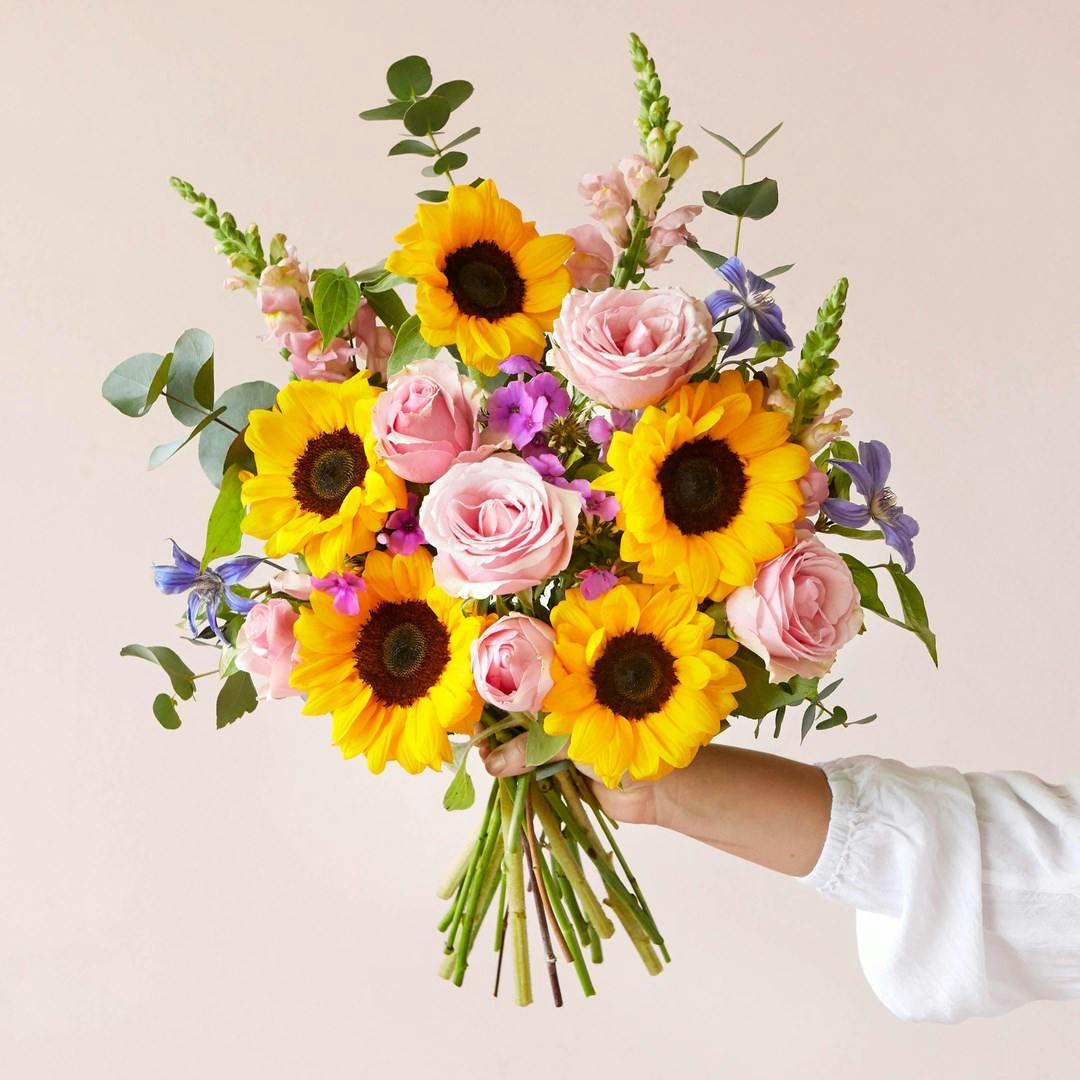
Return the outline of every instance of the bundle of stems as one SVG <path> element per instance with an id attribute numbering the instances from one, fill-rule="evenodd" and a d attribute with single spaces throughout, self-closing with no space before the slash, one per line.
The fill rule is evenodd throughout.
<path id="1" fill-rule="evenodd" d="M 606 816 L 584 778 L 571 763 L 561 760 L 519 777 L 494 780 L 475 841 L 461 858 L 438 895 L 451 903 L 438 928 L 446 934 L 441 975 L 460 987 L 464 980 L 474 946 L 489 910 L 495 909 L 494 947 L 498 955 L 494 992 L 497 996 L 507 939 L 512 953 L 516 1002 L 527 1006 L 533 999 L 527 920 L 527 894 L 530 890 L 555 1006 L 562 1006 L 559 959 L 572 967 L 585 996 L 595 994 L 589 966 L 603 961 L 602 941 L 614 935 L 616 922 L 624 928 L 650 974 L 658 974 L 670 957 L 642 892 L 613 836 L 618 824 Z"/>

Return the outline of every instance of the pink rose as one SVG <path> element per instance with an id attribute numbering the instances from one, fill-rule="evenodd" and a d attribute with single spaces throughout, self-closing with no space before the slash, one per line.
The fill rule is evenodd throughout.
<path id="1" fill-rule="evenodd" d="M 395 345 L 395 336 L 389 328 L 377 325 L 375 309 L 364 299 L 360 304 L 350 326 L 350 334 L 354 343 L 354 358 L 357 365 L 380 375 L 385 379 L 387 371 L 387 363 Z"/>
<path id="2" fill-rule="evenodd" d="M 674 247 L 687 243 L 692 237 L 687 227 L 702 211 L 703 207 L 699 205 L 687 205 L 666 214 L 654 223 L 646 244 L 647 264 L 648 268 L 656 268 L 668 260 L 668 255 Z"/>
<path id="3" fill-rule="evenodd" d="M 864 622 L 857 589 L 846 563 L 813 535 L 799 540 L 791 549 L 761 566 L 753 584 L 737 589 L 726 601 L 727 618 L 739 641 L 765 661 L 772 681 L 781 682 L 797 675 L 810 679 L 828 673 L 840 648 L 856 636 Z"/>
<path id="4" fill-rule="evenodd" d="M 554 650 L 555 634 L 551 626 L 539 620 L 520 613 L 512 613 L 496 621 L 471 646 L 472 670 L 477 691 L 486 702 L 509 712 L 536 712 L 555 683 L 550 671 Z"/>
<path id="5" fill-rule="evenodd" d="M 604 237 L 602 230 L 597 225 L 585 225 L 566 230 L 567 235 L 571 236 L 575 244 L 575 250 L 566 264 L 569 271 L 575 288 L 595 291 L 605 289 L 609 286 L 614 263 L 614 253 Z"/>
<path id="6" fill-rule="evenodd" d="M 354 350 L 342 338 L 335 338 L 330 348 L 324 350 L 322 335 L 318 330 L 289 332 L 282 335 L 282 343 L 290 354 L 289 360 L 294 372 L 299 378 L 316 381 L 344 382 L 356 372 L 352 357 Z"/>
<path id="7" fill-rule="evenodd" d="M 568 566 L 582 503 L 578 492 L 548 485 L 534 468 L 517 456 L 498 453 L 484 461 L 454 464 L 432 487 L 420 507 L 419 522 L 428 542 L 437 549 L 433 567 L 436 583 L 453 596 L 478 598 L 512 593 L 538 585 Z"/>
<path id="8" fill-rule="evenodd" d="M 827 474 L 812 463 L 806 474 L 798 481 L 803 500 L 804 508 L 803 515 L 805 519 L 811 521 L 819 515 L 821 505 L 829 496 L 829 482 Z"/>
<path id="9" fill-rule="evenodd" d="M 646 290 L 609 288 L 599 293 L 569 292 L 552 329 L 558 346 L 549 352 L 548 363 L 594 401 L 619 409 L 637 409 L 658 403 L 711 361 L 717 349 L 712 317 L 704 304 L 676 288 Z"/>
<path id="10" fill-rule="evenodd" d="M 390 379 L 388 390 L 379 396 L 373 409 L 372 424 L 378 451 L 393 472 L 405 480 L 418 483 L 431 483 L 443 475 L 464 452 L 481 453 L 479 419 L 482 397 L 475 384 L 460 373 L 454 363 L 438 359 L 424 359 L 404 368 Z"/>
<path id="11" fill-rule="evenodd" d="M 236 661 L 237 667 L 254 675 L 268 676 L 268 682 L 259 691 L 260 698 L 282 698 L 299 694 L 289 683 L 290 675 L 299 658 L 299 647 L 294 637 L 293 628 L 299 616 L 288 600 L 278 598 L 256 604 L 248 613 L 236 641 L 237 652 Z"/>

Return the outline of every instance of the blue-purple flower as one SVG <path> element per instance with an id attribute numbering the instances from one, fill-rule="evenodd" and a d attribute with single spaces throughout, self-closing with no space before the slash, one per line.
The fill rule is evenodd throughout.
<path id="1" fill-rule="evenodd" d="M 256 602 L 235 592 L 231 587 L 245 579 L 264 559 L 253 556 L 237 556 L 201 570 L 199 561 L 182 549 L 173 541 L 173 564 L 153 565 L 155 586 L 162 592 L 169 595 L 189 592 L 187 604 L 187 619 L 192 636 L 199 636 L 196 622 L 200 609 L 204 606 L 208 625 L 222 644 L 229 644 L 217 620 L 218 611 L 223 600 L 232 611 L 243 614 L 249 612 Z"/>
<path id="2" fill-rule="evenodd" d="M 887 482 L 891 468 L 891 455 L 887 446 L 878 440 L 859 443 L 859 460 L 855 462 L 832 458 L 829 463 L 845 470 L 866 503 L 831 498 L 823 501 L 822 510 L 831 520 L 842 526 L 860 529 L 872 520 L 880 527 L 887 544 L 902 556 L 905 573 L 910 573 L 916 563 L 912 539 L 920 532 L 917 521 L 903 512 Z"/>
<path id="3" fill-rule="evenodd" d="M 738 315 L 738 327 L 725 352 L 725 357 L 740 354 L 752 345 L 756 330 L 764 341 L 778 341 L 790 349 L 793 343 L 786 330 L 781 310 L 772 297 L 773 284 L 749 270 L 738 257 L 731 257 L 716 269 L 732 288 L 717 290 L 706 296 L 704 301 L 715 321 L 730 315 Z"/>
<path id="4" fill-rule="evenodd" d="M 494 391 L 488 399 L 488 429 L 496 436 L 509 438 L 517 449 L 522 449 L 554 419 L 569 412 L 571 403 L 568 392 L 555 376 L 549 373 L 543 373 L 530 379 L 519 378 Z"/>

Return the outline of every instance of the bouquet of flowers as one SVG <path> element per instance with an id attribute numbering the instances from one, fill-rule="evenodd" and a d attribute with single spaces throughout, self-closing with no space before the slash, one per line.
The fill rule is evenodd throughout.
<path id="1" fill-rule="evenodd" d="M 362 755 L 376 774 L 392 761 L 410 773 L 449 768 L 445 808 L 460 811 L 475 802 L 469 751 L 524 735 L 531 774 L 492 782 L 475 839 L 443 887 L 444 976 L 461 985 L 486 915 L 493 910 L 495 949 L 513 953 L 517 1002 L 531 1001 L 526 895 L 530 890 L 556 1004 L 562 1004 L 558 960 L 570 964 L 587 996 L 604 941 L 621 925 L 651 974 L 669 959 L 663 937 L 590 782 L 652 781 L 687 765 L 738 716 L 779 729 L 789 708 L 802 709 L 802 732 L 866 722 L 829 700 L 840 682 L 826 680 L 839 650 L 863 631 L 866 611 L 917 634 L 937 661 L 922 599 L 910 576 L 918 527 L 889 489 L 890 453 L 882 442 L 849 443 L 835 357 L 849 284 L 842 278 L 828 294 L 797 356 L 771 282 L 791 266 L 754 274 L 739 255 L 743 224 L 771 214 L 779 198 L 775 179 L 746 180 L 747 168 L 780 126 L 746 149 L 707 131 L 740 160 L 740 183 L 673 209 L 666 204 L 698 155 L 684 144 L 646 46 L 631 35 L 642 151 L 579 183 L 590 223 L 544 235 L 487 179 L 460 182 L 476 127 L 449 138 L 446 126 L 474 89 L 462 79 L 435 85 L 427 61 L 410 55 L 388 68 L 389 102 L 360 116 L 401 123 L 408 133 L 389 153 L 424 158 L 423 174 L 444 186 L 418 192 L 421 203 L 389 256 L 358 272 L 345 265 L 308 272 L 281 233 L 268 243 L 181 179 L 171 183 L 214 234 L 234 273 L 226 286 L 253 294 L 279 358 L 280 377 L 216 390 L 214 344 L 203 330 L 185 330 L 168 354 L 139 353 L 107 376 L 103 395 L 126 416 L 143 416 L 161 399 L 186 431 L 150 454 L 153 469 L 195 440 L 201 465 L 216 489 L 198 557 L 173 542 L 172 562 L 153 568 L 158 589 L 186 597 L 185 638 L 215 658 L 198 674 L 171 647 L 130 645 L 122 651 L 160 665 L 172 686 L 152 702 L 156 720 L 171 730 L 200 678 L 218 676 L 217 727 L 228 726 L 269 698 L 301 696 L 304 715 L 329 716 L 330 737 L 346 759 Z M 703 261 L 704 297 L 646 280 L 679 249 Z M 707 207 L 734 222 L 730 258 L 701 246 L 689 228 Z M 900 557 L 871 565 L 827 545 L 833 539 L 887 544 Z M 892 615 L 878 588 L 888 578 L 900 604 Z M 260 554 L 240 554 L 245 535 L 260 542 Z"/>

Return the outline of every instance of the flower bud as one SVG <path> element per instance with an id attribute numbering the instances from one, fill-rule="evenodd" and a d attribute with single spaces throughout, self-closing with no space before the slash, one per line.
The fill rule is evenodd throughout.
<path id="1" fill-rule="evenodd" d="M 669 160 L 667 170 L 672 180 L 678 180 L 685 174 L 692 162 L 698 158 L 698 153 L 691 146 L 683 146 L 674 152 Z M 669 134 L 665 133 L 666 137 L 671 138 Z"/>
<path id="2" fill-rule="evenodd" d="M 663 130 L 658 127 L 653 127 L 646 137 L 646 153 L 650 162 L 658 169 L 663 162 L 667 151 L 667 142 Z"/>

